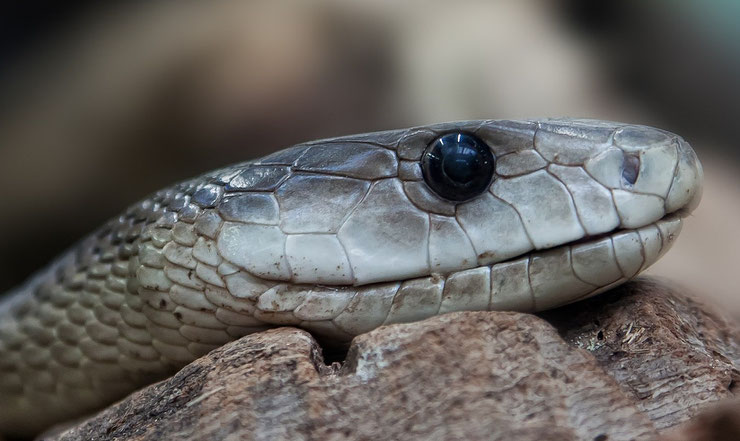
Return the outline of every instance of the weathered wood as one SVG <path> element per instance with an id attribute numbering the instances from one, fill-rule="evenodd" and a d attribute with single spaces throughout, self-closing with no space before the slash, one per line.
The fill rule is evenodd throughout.
<path id="1" fill-rule="evenodd" d="M 737 393 L 740 376 L 740 328 L 722 317 L 708 307 L 682 294 L 681 289 L 658 279 L 643 277 L 593 299 L 543 314 L 545 318 L 557 327 L 567 342 L 590 351 L 602 366 L 635 400 L 638 406 L 655 424 L 659 430 L 670 428 L 694 416 L 709 403 L 733 397 Z"/>
<path id="2" fill-rule="evenodd" d="M 648 439 L 658 436 L 658 429 L 674 426 L 697 412 L 704 404 L 734 395 L 732 381 L 738 377 L 740 337 L 730 324 L 665 285 L 644 278 L 605 295 L 540 316 L 516 313 L 472 312 L 450 314 L 411 324 L 387 326 L 356 338 L 342 364 L 325 365 L 319 345 L 308 333 L 290 327 L 248 336 L 216 350 L 187 366 L 172 378 L 142 390 L 53 439 L 67 440 L 220 439 L 425 439 L 609 440 Z"/>

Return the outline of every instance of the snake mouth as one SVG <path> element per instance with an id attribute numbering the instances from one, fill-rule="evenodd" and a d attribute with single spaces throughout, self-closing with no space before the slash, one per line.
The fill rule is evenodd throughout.
<path id="1" fill-rule="evenodd" d="M 601 293 L 629 280 L 658 260 L 673 245 L 682 225 L 681 216 L 673 214 L 640 228 L 619 230 L 550 248 L 529 253 L 498 263 L 480 266 L 443 275 L 439 274 L 393 282 L 385 282 L 356 287 L 306 286 L 307 296 L 302 300 L 301 288 L 296 286 L 285 292 L 273 289 L 259 297 L 254 316 L 266 323 L 295 324 L 318 335 L 328 335 L 348 342 L 354 336 L 383 325 L 416 321 L 440 314 L 457 311 L 488 310 L 532 312 L 554 308 Z"/>
<path id="2" fill-rule="evenodd" d="M 603 233 L 592 235 L 587 235 L 580 239 L 575 240 L 566 244 L 561 245 L 559 246 L 575 245 L 595 241 L 606 238 L 611 237 L 620 233 L 625 233 L 638 230 L 648 226 L 657 224 L 664 221 L 675 220 L 681 221 L 692 214 L 692 210 L 686 207 L 685 207 L 673 212 L 665 215 L 656 221 L 643 227 L 633 228 L 619 228 Z"/>
<path id="3" fill-rule="evenodd" d="M 682 219 L 689 213 L 679 211 L 665 216 L 657 221 L 641 227 L 620 229 L 597 235 L 588 236 L 578 240 L 547 249 L 532 252 L 489 266 L 491 275 L 491 297 L 489 309 L 494 310 L 538 311 L 565 305 L 606 291 L 633 278 L 653 264 L 673 245 L 682 227 Z"/>

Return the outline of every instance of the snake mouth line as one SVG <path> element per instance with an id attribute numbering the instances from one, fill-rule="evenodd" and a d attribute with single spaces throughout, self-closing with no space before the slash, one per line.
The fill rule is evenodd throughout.
<path id="1" fill-rule="evenodd" d="M 592 296 L 626 282 L 654 263 L 670 247 L 681 226 L 680 216 L 672 214 L 644 226 L 633 229 L 619 229 L 550 248 L 525 253 L 504 261 L 462 269 L 445 274 L 435 273 L 413 278 L 354 286 L 300 285 L 269 290 L 261 295 L 255 304 L 254 317 L 269 326 L 290 324 L 299 326 L 317 335 L 326 335 L 338 341 L 349 341 L 352 337 L 384 325 L 416 321 L 447 312 L 476 310 L 534 312 L 554 308 Z"/>
<path id="2" fill-rule="evenodd" d="M 554 251 L 580 245 L 594 243 L 607 238 L 613 239 L 616 235 L 634 233 L 647 228 L 656 227 L 663 223 L 681 221 L 691 213 L 688 211 L 679 210 L 668 214 L 653 222 L 640 227 L 632 228 L 619 228 L 606 232 L 594 235 L 588 235 L 573 241 L 548 248 L 534 250 L 503 261 L 492 264 L 493 265 L 505 264 L 525 257 Z M 661 238 L 664 241 L 668 240 L 673 241 L 674 237 Z M 660 228 L 657 230 L 662 233 Z"/>
<path id="3" fill-rule="evenodd" d="M 543 254 L 574 247 L 575 246 L 595 243 L 605 239 L 612 239 L 617 236 L 624 234 L 635 233 L 646 228 L 657 227 L 665 223 L 681 221 L 692 213 L 687 210 L 680 210 L 668 214 L 655 221 L 640 227 L 630 228 L 618 228 L 606 232 L 593 235 L 588 235 L 576 240 L 547 248 L 535 249 L 494 263 L 472 267 L 471 269 L 490 267 L 507 264 L 524 259 Z M 674 237 L 661 237 L 662 241 L 673 241 Z M 454 271 L 446 274 L 448 276 L 458 271 Z M 662 236 L 662 228 L 657 228 Z M 678 233 L 673 234 L 675 237 Z"/>
<path id="4" fill-rule="evenodd" d="M 534 252 L 541 251 L 546 251 L 550 249 L 555 249 L 560 247 L 576 245 L 596 241 L 622 233 L 627 233 L 632 232 L 666 221 L 671 221 L 682 220 L 690 215 L 691 211 L 683 208 L 677 211 L 665 215 L 659 219 L 649 224 L 647 224 L 641 227 L 633 228 L 619 228 L 606 232 L 594 235 L 588 235 L 574 241 L 559 245 L 558 246 L 546 249 L 534 251 Z"/>
<path id="5" fill-rule="evenodd" d="M 667 217 L 664 217 L 650 224 L 636 228 L 620 228 L 612 230 L 611 231 L 594 235 L 589 235 L 577 240 L 563 244 L 550 248 L 534 251 L 528 254 L 539 252 L 545 252 L 549 250 L 559 249 L 558 248 L 571 246 L 594 242 L 607 238 L 609 238 L 621 233 L 625 233 L 634 232 L 638 230 L 658 223 Z"/>
<path id="6" fill-rule="evenodd" d="M 633 233 L 639 236 L 638 232 L 649 229 L 657 233 L 660 248 L 659 255 L 661 256 L 669 249 L 679 232 L 683 219 L 691 214 L 690 210 L 681 209 L 666 215 L 655 221 L 636 228 L 617 228 L 606 232 L 593 235 L 588 235 L 576 240 L 547 248 L 536 249 L 492 263 L 478 265 L 445 272 L 438 272 L 432 271 L 426 276 L 419 276 L 447 279 L 459 273 L 485 268 L 493 268 L 512 264 L 524 260 L 528 260 L 561 251 L 567 250 L 572 259 L 573 249 L 595 244 L 605 239 L 610 239 L 613 247 L 615 238 L 629 235 Z M 365 284 L 349 285 L 334 285 L 318 283 L 312 285 L 328 289 L 349 289 L 364 288 L 385 283 L 402 282 L 417 279 L 413 278 L 382 281 Z M 634 274 L 625 274 L 625 280 L 633 277 L 654 263 L 654 260 L 645 264 Z M 643 261 L 652 260 L 644 248 L 642 243 L 639 252 Z M 665 224 L 674 224 L 678 224 L 676 231 L 672 231 L 665 237 L 666 231 L 676 229 L 664 227 Z M 616 257 L 616 250 L 612 250 L 612 254 Z"/>
<path id="7" fill-rule="evenodd" d="M 633 278 L 653 264 L 672 246 L 682 227 L 682 220 L 689 211 L 671 213 L 653 222 L 637 228 L 620 228 L 601 234 L 589 236 L 550 248 L 531 251 L 503 261 L 450 274 L 445 277 L 447 282 L 468 272 L 489 271 L 491 284 L 489 310 L 508 310 L 531 312 L 554 308 L 590 297 L 613 288 Z"/>

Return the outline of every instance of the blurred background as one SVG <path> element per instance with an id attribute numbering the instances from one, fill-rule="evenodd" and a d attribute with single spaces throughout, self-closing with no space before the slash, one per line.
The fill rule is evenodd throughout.
<path id="1" fill-rule="evenodd" d="M 693 145 L 705 167 L 704 202 L 688 221 L 675 248 L 649 272 L 668 277 L 740 318 L 740 201 L 739 156 L 735 147 L 740 131 L 740 57 L 740 3 L 734 0 L 696 1 L 552 0 L 422 2 L 317 0 L 313 1 L 124 1 L 107 2 L 39 0 L 4 6 L 0 25 L 0 292 L 13 286 L 129 204 L 166 185 L 208 170 L 310 139 L 459 119 L 578 116 L 654 125 L 680 134 Z"/>

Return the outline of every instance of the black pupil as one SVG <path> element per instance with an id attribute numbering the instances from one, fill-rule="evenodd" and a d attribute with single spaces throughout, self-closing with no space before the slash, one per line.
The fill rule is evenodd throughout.
<path id="1" fill-rule="evenodd" d="M 479 156 L 477 151 L 469 145 L 458 144 L 457 146 L 451 148 L 449 152 L 442 158 L 442 169 L 446 176 L 458 183 L 465 184 L 471 181 L 474 177 L 481 165 Z"/>
<path id="2" fill-rule="evenodd" d="M 494 159 L 489 147 L 476 137 L 463 133 L 450 133 L 439 137 L 428 146 L 422 158 L 422 166 L 426 182 L 438 195 L 449 200 L 460 201 L 471 199 L 486 190 L 493 176 L 494 166 Z"/>

